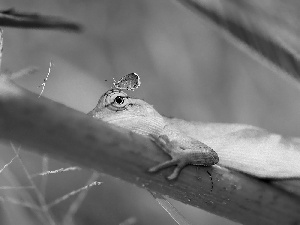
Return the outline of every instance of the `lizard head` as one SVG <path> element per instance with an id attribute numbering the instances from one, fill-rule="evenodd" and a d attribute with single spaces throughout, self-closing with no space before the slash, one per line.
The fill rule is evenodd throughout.
<path id="1" fill-rule="evenodd" d="M 102 95 L 97 104 L 95 108 L 87 114 L 96 119 L 100 119 L 106 122 L 128 129 L 132 131 L 143 135 L 154 134 L 159 134 L 164 127 L 165 123 L 163 117 L 150 105 L 144 101 L 140 99 L 134 98 L 129 96 L 124 92 L 120 90 L 116 89 L 111 89 Z"/>

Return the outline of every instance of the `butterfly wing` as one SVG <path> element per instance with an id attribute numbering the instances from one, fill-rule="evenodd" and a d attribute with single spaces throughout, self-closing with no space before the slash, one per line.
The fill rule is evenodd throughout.
<path id="1" fill-rule="evenodd" d="M 138 74 L 134 73 L 130 73 L 121 78 L 118 82 L 114 82 L 113 85 L 116 87 L 114 88 L 121 89 L 131 90 L 133 91 L 140 86 L 140 79 Z"/>

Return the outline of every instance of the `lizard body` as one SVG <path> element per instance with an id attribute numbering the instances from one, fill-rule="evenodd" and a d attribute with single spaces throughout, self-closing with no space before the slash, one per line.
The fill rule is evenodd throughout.
<path id="1" fill-rule="evenodd" d="M 174 172 L 167 178 L 174 179 L 178 176 L 181 169 L 188 164 L 210 166 L 219 162 L 219 164 L 261 178 L 300 178 L 300 143 L 299 139 L 288 139 L 276 134 L 271 134 L 264 130 L 254 126 L 238 124 L 228 124 L 189 122 L 183 120 L 166 118 L 160 115 L 153 107 L 143 100 L 131 97 L 122 91 L 117 89 L 111 89 L 102 95 L 96 107 L 87 114 L 95 118 L 125 128 L 142 135 L 149 135 L 156 144 L 163 150 L 170 155 L 172 159 L 151 168 L 149 171 L 154 172 L 167 167 L 176 165 Z"/>

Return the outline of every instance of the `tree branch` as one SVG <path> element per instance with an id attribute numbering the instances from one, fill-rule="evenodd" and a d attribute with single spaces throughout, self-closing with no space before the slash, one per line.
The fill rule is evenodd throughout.
<path id="1" fill-rule="evenodd" d="M 0 13 L 0 26 L 14 27 L 23 28 L 32 28 L 55 29 L 59 29 L 73 31 L 78 32 L 81 30 L 81 26 L 73 22 L 68 21 L 57 17 L 41 15 L 36 13 L 24 13 L 18 12 L 13 9 L 8 9 L 6 10 L 1 10 Z"/>
<path id="2" fill-rule="evenodd" d="M 204 16 L 214 23 L 229 35 L 224 37 L 232 37 L 227 39 L 237 47 L 250 54 L 255 59 L 259 60 L 259 62 L 269 66 L 269 68 L 276 68 L 282 71 L 278 74 L 286 74 L 285 78 L 293 78 L 300 82 L 300 35 L 299 28 L 300 18 L 299 16 L 300 2 L 292 0 L 280 0 L 276 1 L 262 0 L 259 1 L 253 0 L 177 0 L 194 11 L 198 15 Z M 262 57 L 267 60 L 261 60 Z"/>
<path id="3" fill-rule="evenodd" d="M 91 118 L 86 115 L 55 102 L 27 91 L 17 86 L 4 76 L 0 76 L 0 140 L 20 143 L 27 151 L 34 151 L 41 154 L 47 154 L 51 157 L 61 160 L 76 163 L 84 167 L 102 172 L 149 190 L 163 194 L 182 202 L 245 224 L 289 224 L 300 221 L 300 198 L 262 181 L 240 173 L 217 166 L 207 168 L 191 166 L 183 170 L 178 180 L 174 182 L 167 181 L 164 177 L 171 173 L 171 169 L 167 169 L 161 173 L 155 174 L 150 174 L 145 171 L 157 163 L 167 159 L 166 155 L 160 150 L 147 138 L 119 128 L 113 127 L 105 123 Z M 211 181 L 206 171 L 211 172 L 214 186 L 211 193 Z"/>

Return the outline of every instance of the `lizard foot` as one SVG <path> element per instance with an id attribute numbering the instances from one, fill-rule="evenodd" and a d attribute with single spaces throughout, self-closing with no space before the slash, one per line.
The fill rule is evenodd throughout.
<path id="1" fill-rule="evenodd" d="M 158 136 L 150 134 L 149 135 L 151 139 L 158 147 L 171 156 L 172 159 L 152 167 L 147 171 L 152 172 L 156 172 L 165 168 L 172 166 L 176 166 L 172 174 L 167 177 L 167 179 L 172 180 L 176 179 L 179 175 L 180 171 L 186 166 L 190 164 L 208 166 L 215 164 L 219 161 L 217 154 L 212 149 L 207 146 L 203 144 L 203 151 L 195 150 L 181 147 L 177 141 L 170 141 L 168 136 L 164 135 Z"/>

